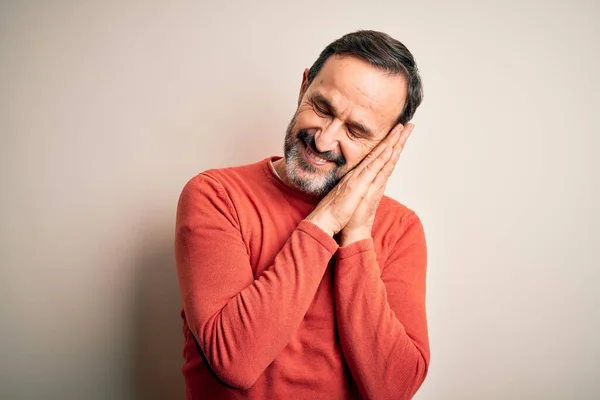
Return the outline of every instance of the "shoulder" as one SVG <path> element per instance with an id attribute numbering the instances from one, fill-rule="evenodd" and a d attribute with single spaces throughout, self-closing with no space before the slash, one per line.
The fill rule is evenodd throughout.
<path id="1" fill-rule="evenodd" d="M 261 160 L 261 161 L 249 164 L 220 168 L 211 169 L 201 172 L 200 175 L 208 176 L 209 177 L 224 184 L 233 181 L 243 181 L 256 179 L 264 173 L 265 160 Z"/>
<path id="2" fill-rule="evenodd" d="M 409 221 L 419 220 L 417 213 L 412 209 L 396 200 L 387 196 L 383 196 L 378 210 L 378 217 L 385 220 L 390 222 Z"/>
<path id="3" fill-rule="evenodd" d="M 233 191 L 237 188 L 255 180 L 260 179 L 264 174 L 263 169 L 265 160 L 250 164 L 219 168 L 208 169 L 198 173 L 186 182 L 182 192 L 191 191 L 205 190 L 222 193 Z"/>
<path id="4" fill-rule="evenodd" d="M 416 236 L 424 240 L 424 233 L 422 224 L 420 218 L 414 210 L 394 199 L 387 196 L 383 196 L 378 209 L 374 226 L 375 234 L 379 236 L 381 241 L 386 244 L 392 246 L 401 239 L 410 236 Z"/>

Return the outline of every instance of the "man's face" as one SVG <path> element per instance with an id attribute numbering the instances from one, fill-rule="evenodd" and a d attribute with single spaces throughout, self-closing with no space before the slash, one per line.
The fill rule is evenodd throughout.
<path id="1" fill-rule="evenodd" d="M 284 148 L 285 170 L 288 179 L 292 185 L 309 194 L 322 195 L 330 191 L 341 179 L 347 173 L 359 164 L 362 160 L 392 129 L 406 99 L 406 80 L 401 76 L 388 74 L 361 60 L 351 57 L 340 57 L 334 56 L 328 59 L 308 88 L 305 71 L 297 110 L 287 129 Z"/>

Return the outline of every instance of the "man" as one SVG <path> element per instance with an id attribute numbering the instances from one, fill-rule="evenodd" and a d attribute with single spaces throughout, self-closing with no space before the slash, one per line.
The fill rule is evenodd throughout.
<path id="1" fill-rule="evenodd" d="M 183 370 L 188 399 L 407 399 L 412 397 L 428 374 L 429 350 L 425 306 L 426 247 L 422 226 L 414 212 L 383 194 L 386 183 L 414 126 L 408 123 L 422 99 L 421 82 L 414 59 L 406 47 L 383 32 L 361 31 L 346 35 L 329 45 L 311 68 L 304 71 L 296 112 L 287 129 L 283 157 L 271 157 L 251 165 L 206 171 L 191 179 L 183 190 L 178 207 L 176 230 L 176 259 L 182 298 L 185 342 Z"/>

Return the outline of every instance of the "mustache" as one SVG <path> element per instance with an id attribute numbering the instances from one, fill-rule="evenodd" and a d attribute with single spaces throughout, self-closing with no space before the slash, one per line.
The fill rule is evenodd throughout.
<path id="1" fill-rule="evenodd" d="M 346 162 L 345 158 L 341 154 L 337 154 L 333 151 L 329 151 L 323 152 L 318 151 L 316 145 L 314 135 L 310 135 L 307 130 L 302 129 L 297 133 L 297 138 L 300 140 L 315 153 L 321 157 L 325 159 L 334 163 L 339 166 L 345 166 Z"/>

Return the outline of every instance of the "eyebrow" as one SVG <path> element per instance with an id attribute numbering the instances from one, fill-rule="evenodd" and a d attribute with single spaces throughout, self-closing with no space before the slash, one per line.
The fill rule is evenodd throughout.
<path id="1" fill-rule="evenodd" d="M 330 101 L 320 93 L 314 93 L 310 96 L 310 100 L 314 103 L 317 103 L 327 109 L 327 111 L 337 116 L 337 111 Z M 375 136 L 371 130 L 361 123 L 356 121 L 347 121 L 346 125 L 350 126 L 353 129 L 360 131 L 361 134 L 369 138 L 373 138 Z"/>

